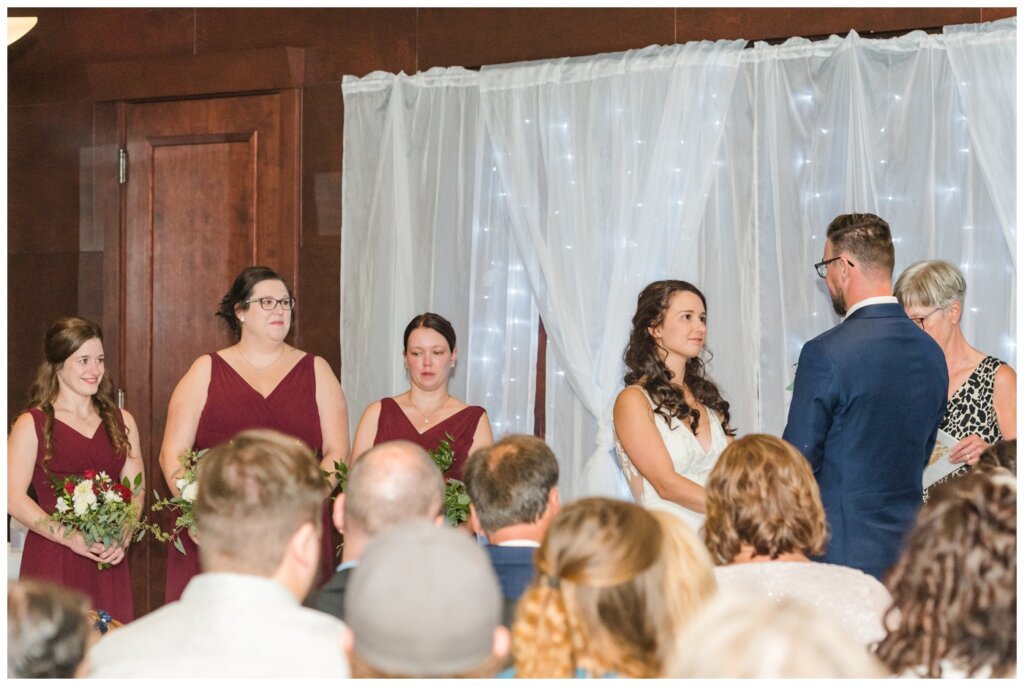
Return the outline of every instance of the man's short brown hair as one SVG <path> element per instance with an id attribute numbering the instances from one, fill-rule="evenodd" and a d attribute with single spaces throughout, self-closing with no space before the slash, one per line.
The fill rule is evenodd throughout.
<path id="1" fill-rule="evenodd" d="M 735 441 L 725 449 L 709 475 L 705 485 L 706 501 L 705 542 L 717 564 L 731 563 L 744 544 L 752 546 L 756 555 L 766 555 L 773 559 L 785 553 L 822 554 L 827 536 L 826 519 L 817 483 L 807 460 L 789 443 L 779 438 L 765 434 L 751 434 Z"/>
<path id="2" fill-rule="evenodd" d="M 204 571 L 234 571 L 264 576 L 271 576 L 280 564 L 289 541 L 302 524 L 312 523 L 319 533 L 321 526 L 320 511 L 328 490 L 314 453 L 301 440 L 270 430 L 243 431 L 231 440 L 212 449 L 199 460 L 198 493 L 194 506 L 200 540 L 200 560 Z"/>
<path id="3" fill-rule="evenodd" d="M 493 532 L 511 525 L 536 522 L 546 511 L 550 490 L 558 485 L 559 467 L 554 454 L 543 440 L 529 435 L 509 434 L 493 445 L 475 451 L 468 461 L 464 470 L 464 480 L 478 519 L 485 532 Z"/>
<path id="4" fill-rule="evenodd" d="M 833 246 L 834 255 L 846 252 L 870 270 L 878 271 L 891 276 L 895 262 L 894 246 L 889 225 L 885 220 L 872 213 L 851 213 L 836 216 L 829 225 L 827 231 L 827 238 Z"/>

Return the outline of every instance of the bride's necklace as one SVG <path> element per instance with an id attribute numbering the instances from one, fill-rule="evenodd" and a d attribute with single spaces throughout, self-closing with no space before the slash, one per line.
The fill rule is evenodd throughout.
<path id="1" fill-rule="evenodd" d="M 424 414 L 415 404 L 410 397 L 410 404 L 423 419 L 423 424 L 429 424 L 432 418 L 447 402 L 451 398 L 450 394 L 447 394 L 444 400 L 428 414 Z"/>
<path id="2" fill-rule="evenodd" d="M 286 348 L 282 347 L 281 352 L 269 363 L 261 367 L 252 363 L 244 353 L 240 347 L 236 348 L 238 353 L 247 364 L 253 369 L 257 371 L 264 371 L 277 363 L 283 356 Z"/>

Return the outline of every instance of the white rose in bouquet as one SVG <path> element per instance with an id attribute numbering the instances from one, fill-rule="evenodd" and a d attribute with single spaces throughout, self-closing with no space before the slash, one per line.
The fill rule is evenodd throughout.
<path id="1" fill-rule="evenodd" d="M 75 487 L 72 497 L 74 510 L 77 515 L 82 515 L 95 505 L 97 501 L 96 496 L 93 491 L 93 482 L 90 480 L 84 480 Z"/>
<path id="2" fill-rule="evenodd" d="M 89 510 L 90 504 L 86 499 L 78 496 L 73 497 L 73 508 L 76 515 L 82 516 Z"/>
<path id="3" fill-rule="evenodd" d="M 197 481 L 187 485 L 181 492 L 181 498 L 189 502 L 194 502 L 197 495 L 198 487 Z"/>
<path id="4" fill-rule="evenodd" d="M 70 509 L 66 502 L 63 498 L 59 498 L 56 502 L 55 508 L 58 512 L 63 513 L 67 512 Z"/>
<path id="5" fill-rule="evenodd" d="M 111 490 L 106 492 L 105 498 L 106 502 L 119 503 L 123 502 L 123 498 L 121 496 L 116 490 Z"/>
<path id="6" fill-rule="evenodd" d="M 187 480 L 183 478 L 176 479 L 176 486 L 180 494 L 188 484 Z"/>

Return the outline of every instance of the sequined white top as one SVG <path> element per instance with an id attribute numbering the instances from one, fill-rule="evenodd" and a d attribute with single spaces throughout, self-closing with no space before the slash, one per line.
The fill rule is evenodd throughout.
<path id="1" fill-rule="evenodd" d="M 787 597 L 814 605 L 826 615 L 835 619 L 851 638 L 866 646 L 883 639 L 885 632 L 882 619 L 891 602 L 891 595 L 877 579 L 857 569 L 838 565 L 809 561 L 767 561 L 732 564 L 714 568 L 721 593 L 742 590 L 763 593 L 777 599 Z"/>

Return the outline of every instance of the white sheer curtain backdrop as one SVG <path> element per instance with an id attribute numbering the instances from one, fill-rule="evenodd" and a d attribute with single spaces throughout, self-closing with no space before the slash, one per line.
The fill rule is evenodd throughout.
<path id="1" fill-rule="evenodd" d="M 724 119 L 745 41 L 704 42 L 533 64 L 486 67 L 481 70 L 481 103 L 487 136 L 495 147 L 499 175 L 507 191 L 512 230 L 524 261 L 549 339 L 547 390 L 562 402 L 550 403 L 547 414 L 548 440 L 556 454 L 573 456 L 573 468 L 566 478 L 576 492 L 628 495 L 613 457 L 612 406 L 624 373 L 622 357 L 639 291 L 650 281 L 672 276 L 700 283 L 701 223 L 714 166 L 710 164 L 722 137 Z M 723 298 L 711 290 L 712 308 Z"/>
<path id="2" fill-rule="evenodd" d="M 412 77 L 376 72 L 361 79 L 346 77 L 342 85 L 345 105 L 342 244 L 341 323 L 342 382 L 349 402 L 351 430 L 369 402 L 403 392 L 409 385 L 401 357 L 403 328 L 418 313 L 434 311 L 448 318 L 456 329 L 459 358 L 450 385 L 451 394 L 487 409 L 495 433 L 531 432 L 537 348 L 537 314 L 512 240 L 502 202 L 494 202 L 493 163 L 478 124 L 478 74 L 467 69 L 436 69 Z"/>
<path id="3" fill-rule="evenodd" d="M 969 283 L 963 329 L 973 344 L 1012 363 L 1015 357 L 1016 274 L 1013 212 L 1005 226 L 995 208 L 1002 201 L 1013 207 L 1016 191 L 1014 168 L 1015 120 L 1013 66 L 986 60 L 987 68 L 974 74 L 976 92 L 987 94 L 967 104 L 952 64 L 952 53 L 973 54 L 972 37 L 983 45 L 1001 44 L 1013 53 L 1015 22 L 1010 20 L 959 34 L 956 39 L 916 32 L 891 40 L 864 40 L 855 33 L 815 43 L 795 38 L 778 47 L 760 43 L 745 54 L 723 150 L 725 181 L 715 202 L 750 220 L 748 231 L 757 236 L 759 360 L 759 430 L 779 434 L 785 426 L 794 367 L 804 342 L 841 321 L 833 312 L 823 283 L 811 269 L 823 255 L 824 231 L 834 215 L 855 210 L 877 213 L 891 224 L 896 248 L 895 277 L 915 260 L 942 258 L 957 264 Z M 990 177 L 979 169 L 983 157 L 971 141 L 969 112 L 974 109 L 1010 153 L 1009 167 Z M 743 112 L 753 111 L 753 144 L 744 140 Z M 704 230 L 717 235 L 727 227 L 710 225 Z"/>
<path id="4" fill-rule="evenodd" d="M 547 438 L 562 462 L 562 498 L 627 492 L 610 456 L 610 408 L 621 385 L 623 352 L 638 292 L 656 278 L 693 280 L 708 297 L 710 370 L 732 407 L 732 422 L 741 432 L 780 433 L 784 427 L 795 363 L 804 342 L 839 322 L 811 265 L 822 256 L 825 226 L 837 213 L 875 211 L 894 228 L 898 272 L 916 260 L 942 258 L 958 264 L 968 280 L 966 335 L 977 347 L 1011 362 L 1015 361 L 1015 19 L 884 40 L 865 40 L 855 33 L 814 43 L 801 39 L 743 50 L 741 41 L 654 47 L 617 54 L 486 67 L 478 74 L 452 68 L 410 77 L 375 74 L 360 80 L 346 78 L 342 280 L 342 378 L 356 417 L 367 402 L 405 388 L 399 359 L 401 328 L 416 311 L 447 308 L 460 333 L 470 331 L 453 391 L 467 380 L 466 399 L 487 406 L 497 433 L 531 430 L 536 315 L 542 314 L 549 337 L 546 386 Z"/>

